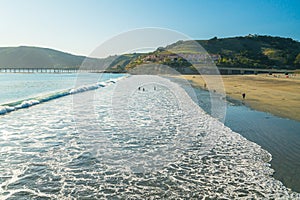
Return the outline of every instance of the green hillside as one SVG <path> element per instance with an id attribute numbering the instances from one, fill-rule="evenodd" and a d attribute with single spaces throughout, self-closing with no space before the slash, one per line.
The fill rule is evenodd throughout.
<path id="1" fill-rule="evenodd" d="M 114 57 L 111 61 L 107 61 L 107 60 L 105 61 L 110 63 L 108 68 L 105 70 L 108 72 L 118 72 L 123 73 L 121 72 L 126 72 L 126 67 L 132 60 L 136 60 L 141 54 L 133 53 L 135 54 L 126 54 Z"/>
<path id="2" fill-rule="evenodd" d="M 15 68 L 78 68 L 86 57 L 82 56 L 76 56 L 71 54 L 58 51 L 52 49 L 35 47 L 19 46 L 21 47 L 0 47 L 0 68 L 6 68 L 4 67 Z"/>
<path id="3" fill-rule="evenodd" d="M 4 47 L 0 48 L 0 68 L 79 68 L 84 60 L 86 69 L 98 69 L 105 70 L 109 72 L 127 72 L 141 65 L 146 64 L 148 65 L 152 63 L 157 64 L 166 65 L 178 71 L 183 72 L 193 71 L 194 64 L 205 65 L 213 63 L 221 67 L 257 68 L 293 69 L 300 69 L 300 42 L 287 38 L 265 36 L 249 35 L 244 37 L 220 38 L 214 38 L 207 40 L 185 41 L 179 41 L 165 47 L 159 47 L 156 51 L 147 53 L 140 53 L 126 54 L 118 56 L 111 56 L 104 59 L 87 58 L 83 56 L 78 56 L 46 48 L 30 47 L 20 46 L 22 47 Z M 185 59 L 188 57 L 193 59 Z"/>
<path id="4" fill-rule="evenodd" d="M 47 48 L 21 46 L 19 47 L 0 47 L 0 68 L 38 68 L 77 69 L 81 66 L 81 69 L 90 69 L 105 70 L 108 72 L 124 72 L 125 66 L 133 59 L 140 54 L 129 54 L 118 56 L 110 56 L 103 59 L 91 58 L 83 56 L 79 56 Z"/>
<path id="5" fill-rule="evenodd" d="M 289 38 L 274 37 L 268 36 L 264 36 L 250 35 L 245 37 L 240 37 L 228 38 L 220 39 L 214 38 L 210 40 L 202 40 L 198 41 L 208 52 L 212 54 L 216 54 L 220 55 L 220 58 L 216 64 L 219 66 L 246 67 L 271 68 L 293 69 L 300 68 L 300 43 L 296 41 Z"/>
<path id="6" fill-rule="evenodd" d="M 184 41 L 179 41 L 164 48 L 160 48 L 153 52 L 147 54 L 141 55 L 127 65 L 125 69 L 131 69 L 142 64 L 148 64 L 150 62 L 167 65 L 177 69 L 192 68 L 191 64 L 184 57 L 199 55 L 199 60 L 196 62 L 204 64 L 212 60 L 217 66 L 224 67 L 253 68 L 262 68 L 266 69 L 270 68 L 281 69 L 300 69 L 300 43 L 289 38 L 251 35 L 244 37 L 222 38 L 221 39 L 215 38 L 208 40 Z M 194 45 L 196 41 L 201 46 Z M 205 56 L 206 52 L 211 56 L 209 57 Z"/>

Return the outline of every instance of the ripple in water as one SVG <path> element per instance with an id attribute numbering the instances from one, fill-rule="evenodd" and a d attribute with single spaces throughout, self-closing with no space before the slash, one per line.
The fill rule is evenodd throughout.
<path id="1" fill-rule="evenodd" d="M 77 94 L 76 97 L 81 101 L 75 101 L 69 96 L 12 113 L 1 117 L 0 132 L 0 199 L 73 199 L 120 198 L 144 199 L 167 198 L 173 199 L 184 198 L 222 198 L 226 199 L 239 198 L 300 198 L 299 194 L 292 192 L 272 177 L 273 172 L 268 163 L 272 156 L 256 144 L 245 139 L 202 111 L 179 86 L 165 79 L 154 76 L 132 76 L 113 85 L 93 91 Z M 138 86 L 146 90 L 138 90 Z"/>

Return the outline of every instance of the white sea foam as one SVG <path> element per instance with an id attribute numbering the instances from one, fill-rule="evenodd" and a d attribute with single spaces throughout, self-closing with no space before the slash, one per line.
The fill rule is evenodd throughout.
<path id="1" fill-rule="evenodd" d="M 98 82 L 94 84 L 80 86 L 75 88 L 65 90 L 54 93 L 36 97 L 35 98 L 27 99 L 23 101 L 22 100 L 20 104 L 15 105 L 16 103 L 12 102 L 13 103 L 9 103 L 6 105 L 13 105 L 15 106 L 0 106 L 0 115 L 3 115 L 8 113 L 14 111 L 21 109 L 28 108 L 35 105 L 65 96 L 72 95 L 92 90 L 95 90 L 101 87 L 104 87 L 116 82 L 120 80 L 125 77 L 118 77 L 120 78 L 111 79 L 102 82 Z"/>
<path id="2" fill-rule="evenodd" d="M 20 104 L 14 107 L 15 109 L 19 109 L 31 107 L 31 106 L 36 105 L 40 103 L 40 101 L 33 99 L 31 100 L 26 100 L 24 101 Z"/>
<path id="3" fill-rule="evenodd" d="M 0 106 L 0 115 L 5 114 L 7 113 L 15 110 L 15 107 L 7 106 Z"/>
<path id="4" fill-rule="evenodd" d="M 6 107 L 2 106 L 0 108 L 0 114 L 6 114 L 7 112 L 7 111 Z"/>
<path id="5" fill-rule="evenodd" d="M 97 83 L 85 86 L 83 86 L 75 88 L 69 90 L 69 94 L 74 94 L 83 92 L 97 89 L 101 87 L 104 87 L 111 83 L 115 83 L 114 81 L 110 80 L 109 80 L 105 82 L 97 82 Z"/>
<path id="6" fill-rule="evenodd" d="M 173 83 L 167 80 L 153 76 L 133 76 L 127 79 L 123 79 L 100 90 L 78 93 L 78 99 L 84 99 L 90 95 L 95 98 L 88 98 L 75 105 L 78 116 L 74 116 L 74 112 L 70 106 L 73 99 L 69 96 L 34 107 L 28 110 L 22 110 L 1 117 L 0 132 L 6 138 L 0 141 L 0 199 L 18 199 L 22 198 L 35 199 L 46 197 L 54 199 L 195 199 L 235 199 L 239 198 L 250 199 L 299 199 L 300 195 L 291 191 L 272 177 L 273 171 L 270 166 L 271 155 L 256 144 L 247 140 L 204 112 L 189 97 L 185 92 Z M 138 90 L 139 85 L 146 90 Z M 92 111 L 88 108 L 92 104 Z M 27 118 L 23 122 L 20 118 Z"/>

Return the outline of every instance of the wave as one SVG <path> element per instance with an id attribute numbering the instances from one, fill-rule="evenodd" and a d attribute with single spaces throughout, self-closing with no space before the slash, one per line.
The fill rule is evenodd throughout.
<path id="1" fill-rule="evenodd" d="M 26 108 L 46 102 L 63 97 L 80 93 L 84 92 L 98 89 L 102 87 L 106 87 L 107 86 L 115 83 L 125 77 L 120 77 L 118 78 L 110 79 L 106 81 L 98 82 L 89 85 L 85 85 L 74 88 L 64 90 L 48 94 L 31 98 L 16 101 L 0 105 L 0 115 L 4 115 L 17 110 Z"/>
<path id="2" fill-rule="evenodd" d="M 85 97 L 85 93 L 78 94 L 79 99 L 88 100 L 77 105 L 75 115 L 70 105 L 72 98 L 63 98 L 58 102 L 48 103 L 47 108 L 40 106 L 26 116 L 26 120 L 15 120 L 14 116 L 7 116 L 0 124 L 0 130 L 4 130 L 0 142 L 0 167 L 1 171 L 0 182 L 0 199 L 20 199 L 25 198 L 40 199 L 44 198 L 55 199 L 157 199 L 300 199 L 300 195 L 293 192 L 272 177 L 274 172 L 270 167 L 271 155 L 258 145 L 246 139 L 206 113 L 195 103 L 181 87 L 167 80 L 152 76 L 132 76 L 114 84 L 100 92 L 96 92 L 93 99 L 93 112 L 90 116 L 87 106 L 90 99 Z M 146 91 L 137 89 L 138 84 Z M 94 87 L 83 86 L 90 89 Z M 80 86 L 77 91 L 82 91 Z"/>

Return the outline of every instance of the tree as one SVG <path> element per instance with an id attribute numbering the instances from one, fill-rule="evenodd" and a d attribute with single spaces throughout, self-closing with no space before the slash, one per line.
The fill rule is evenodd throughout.
<path id="1" fill-rule="evenodd" d="M 296 57 L 294 63 L 295 65 L 300 66 L 300 52 Z"/>

